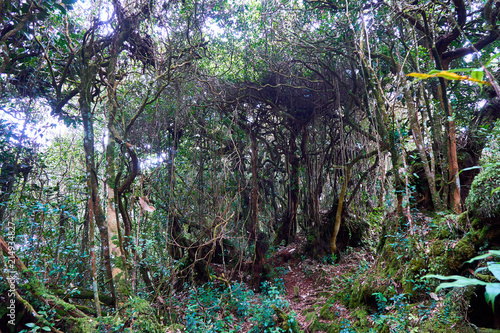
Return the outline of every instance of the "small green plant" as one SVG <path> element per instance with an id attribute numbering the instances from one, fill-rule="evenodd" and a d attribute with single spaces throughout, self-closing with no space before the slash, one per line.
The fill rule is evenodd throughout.
<path id="1" fill-rule="evenodd" d="M 25 329 L 20 331 L 21 333 L 44 332 L 49 332 L 53 329 L 49 326 L 54 326 L 54 324 L 50 322 L 54 319 L 55 314 L 55 310 L 50 309 L 46 311 L 44 310 L 39 310 L 38 313 L 41 317 L 42 315 L 43 320 L 39 321 L 36 323 L 28 323 L 24 324 L 30 329 Z M 45 309 L 45 306 L 41 307 Z"/>
<path id="2" fill-rule="evenodd" d="M 243 318 L 251 311 L 249 300 L 253 294 L 252 290 L 247 290 L 243 284 L 236 283 L 228 288 L 223 288 L 217 287 L 210 282 L 196 289 L 191 289 L 187 309 L 185 315 L 185 322 L 187 331 L 192 332 L 208 332 L 212 333 L 221 332 L 229 332 L 235 326 L 234 322 L 236 318 Z"/>
<path id="3" fill-rule="evenodd" d="M 28 333 L 45 331 L 50 332 L 51 330 L 51 328 L 47 326 L 40 327 L 34 323 L 28 323 L 25 325 L 31 329 L 27 330 L 22 330 L 21 333 L 26 332 Z"/>
<path id="4" fill-rule="evenodd" d="M 408 298 L 406 294 L 396 294 L 388 300 L 381 292 L 371 294 L 376 298 L 378 311 L 372 317 L 379 329 L 381 329 L 386 326 L 389 327 L 391 332 L 407 332 L 410 319 L 410 313 L 409 309 Z"/>
<path id="5" fill-rule="evenodd" d="M 342 319 L 341 322 L 341 328 L 340 333 L 355 333 L 356 331 L 351 325 L 349 321 L 346 319 Z"/>
<path id="6" fill-rule="evenodd" d="M 262 283 L 262 293 L 260 297 L 260 306 L 255 307 L 253 316 L 250 320 L 255 324 L 249 332 L 254 333 L 260 332 L 271 333 L 278 332 L 276 333 L 289 332 L 298 332 L 298 326 L 294 311 L 290 313 L 289 312 L 286 325 L 287 329 L 283 329 L 277 326 L 275 321 L 276 309 L 282 310 L 288 308 L 289 304 L 281 295 L 281 294 L 284 289 L 280 289 L 276 284 L 272 284 L 266 281 Z"/>
<path id="7" fill-rule="evenodd" d="M 284 313 L 284 309 L 288 308 L 289 304 L 282 296 L 284 289 L 284 283 L 282 279 L 275 279 L 275 283 L 263 282 L 262 287 L 262 292 L 256 303 L 254 293 L 242 283 L 236 283 L 226 288 L 218 287 L 212 283 L 208 283 L 198 288 L 190 290 L 185 315 L 186 332 L 216 333 L 221 332 L 238 332 L 240 328 L 239 323 L 243 321 L 249 321 L 254 323 L 251 332 L 291 332 L 297 332 L 298 326 L 294 312 L 285 315 L 288 317 L 280 322 L 280 326 L 288 328 L 285 330 L 278 326 L 276 320 L 277 311 Z"/>
<path id="8" fill-rule="evenodd" d="M 285 276 L 289 272 L 288 268 L 282 267 L 272 267 L 270 270 L 269 275 L 269 279 L 274 282 L 275 286 L 276 284 L 280 287 L 282 286 L 284 289 L 284 285 L 283 280 L 281 277 Z"/>
<path id="9" fill-rule="evenodd" d="M 430 274 L 423 277 L 424 278 L 436 278 L 442 280 L 455 280 L 451 282 L 444 282 L 438 285 L 436 292 L 444 288 L 463 287 L 474 285 L 481 285 L 485 286 L 485 300 L 492 306 L 493 311 L 495 299 L 500 293 L 500 282 L 487 282 L 474 278 L 468 278 L 456 275 L 448 276 Z M 490 272 L 497 281 L 500 281 L 500 262 L 496 261 L 488 261 L 486 267 L 477 268 L 474 274 L 476 275 L 480 272 L 487 270 L 491 271 Z M 492 256 L 500 256 L 500 250 L 491 250 L 486 253 L 475 257 L 465 263 L 470 263 L 488 258 Z M 487 280 L 493 280 L 492 278 Z"/>
<path id="10" fill-rule="evenodd" d="M 333 253 L 330 255 L 325 255 L 322 259 L 322 261 L 324 264 L 337 265 L 336 263 L 338 258 L 337 259 L 337 254 Z"/>

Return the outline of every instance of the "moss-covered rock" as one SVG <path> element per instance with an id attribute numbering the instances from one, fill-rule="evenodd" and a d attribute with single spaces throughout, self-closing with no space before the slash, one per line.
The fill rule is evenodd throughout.
<path id="1" fill-rule="evenodd" d="M 495 189 L 500 188 L 500 163 L 493 163 L 485 167 L 481 173 L 476 176 L 471 186 L 471 189 L 469 195 L 466 200 L 466 203 L 469 209 L 470 215 L 477 217 L 489 222 L 496 221 L 497 225 L 500 220 L 500 191 Z"/>
<path id="2" fill-rule="evenodd" d="M 467 230 L 469 227 L 469 223 L 468 212 L 466 211 L 464 212 L 458 216 L 457 223 L 458 227 L 462 229 L 463 230 Z"/>
<path id="3" fill-rule="evenodd" d="M 421 257 L 418 256 L 411 259 L 409 265 L 409 270 L 413 273 L 418 273 L 423 270 L 426 266 L 425 260 Z"/>

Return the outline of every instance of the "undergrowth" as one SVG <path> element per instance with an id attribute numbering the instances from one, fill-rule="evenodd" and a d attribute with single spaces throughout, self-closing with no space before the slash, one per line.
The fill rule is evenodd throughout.
<path id="1" fill-rule="evenodd" d="M 241 322 L 252 322 L 251 332 L 267 332 L 271 333 L 290 332 L 295 332 L 294 327 L 297 327 L 295 315 L 292 311 L 287 317 L 288 323 L 284 323 L 283 328 L 278 325 L 276 309 L 283 311 L 290 306 L 283 296 L 284 286 L 282 279 L 276 279 L 274 283 L 264 282 L 261 287 L 262 293 L 257 296 L 244 283 L 234 283 L 228 287 L 216 286 L 210 282 L 198 288 L 191 289 L 188 297 L 185 318 L 186 331 L 210 333 L 221 332 L 241 332 Z"/>

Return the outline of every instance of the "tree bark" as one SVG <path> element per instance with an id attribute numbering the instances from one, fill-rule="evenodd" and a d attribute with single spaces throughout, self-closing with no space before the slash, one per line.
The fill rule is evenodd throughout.
<path id="1" fill-rule="evenodd" d="M 340 193 L 335 217 L 334 230 L 332 235 L 330 239 L 330 249 L 332 253 L 337 253 L 338 249 L 337 248 L 336 242 L 341 223 L 342 214 L 344 201 L 345 201 L 347 191 L 347 187 L 351 177 L 352 169 L 356 163 L 363 159 L 369 158 L 379 153 L 377 149 L 367 154 L 365 153 L 353 158 L 345 167 L 345 174 L 344 179 Z"/>
<path id="2" fill-rule="evenodd" d="M 258 207 L 259 209 L 258 200 L 258 149 L 257 138 L 255 134 L 251 128 L 250 132 L 251 138 L 251 162 L 252 178 L 251 201 L 251 218 L 250 235 L 250 239 L 254 242 L 255 246 L 255 264 L 259 264 L 263 262 L 263 258 L 258 254 L 260 253 L 257 249 L 256 243 L 257 239 L 257 233 L 259 232 Z"/>
<path id="3" fill-rule="evenodd" d="M 101 315 L 101 311 L 97 280 L 96 258 L 95 253 L 96 247 L 95 247 L 94 224 L 94 210 L 92 201 L 89 197 L 88 203 L 89 211 L 88 217 L 89 221 L 88 220 L 89 230 L 89 243 L 91 267 L 92 287 L 97 315 L 100 317 Z"/>
<path id="4" fill-rule="evenodd" d="M 459 171 L 458 164 L 456 141 L 456 127 L 452 112 L 452 109 L 447 97 L 446 88 L 446 83 L 443 78 L 439 78 L 440 84 L 438 91 L 439 98 L 446 115 L 447 115 L 446 128 L 447 135 L 448 171 L 448 181 L 447 186 L 449 186 L 450 196 L 450 207 L 456 214 L 460 214 L 462 211 L 461 203 Z"/>
<path id="5" fill-rule="evenodd" d="M 275 243 L 279 244 L 284 240 L 286 245 L 292 241 L 296 234 L 297 226 L 297 213 L 299 202 L 299 164 L 300 160 L 297 154 L 296 135 L 292 128 L 290 135 L 288 147 L 288 152 L 286 162 L 287 172 L 289 175 L 289 179 L 287 191 L 288 198 L 287 201 L 287 207 L 278 230 L 278 234 Z"/>
<path id="6" fill-rule="evenodd" d="M 432 171 L 427 157 L 427 153 L 424 146 L 424 139 L 419 126 L 418 116 L 413 99 L 410 93 L 408 86 L 405 86 L 404 93 L 407 105 L 409 122 L 413 135 L 414 140 L 420 155 L 422 161 L 432 200 L 434 205 L 434 209 L 442 210 L 441 200 L 438 193 L 436 189 L 435 175 Z"/>
<path id="7" fill-rule="evenodd" d="M 346 195 L 347 190 L 347 186 L 350 179 L 352 166 L 347 165 L 345 169 L 345 174 L 344 179 L 340 193 L 335 218 L 334 230 L 330 240 L 330 249 L 332 253 L 337 253 L 337 247 L 336 242 L 339 230 L 340 230 L 341 221 L 343 205 Z"/>
<path id="8" fill-rule="evenodd" d="M 112 268 L 110 256 L 110 251 L 108 229 L 106 221 L 106 217 L 101 206 L 98 185 L 97 173 L 95 161 L 94 135 L 93 120 L 93 115 L 90 107 L 92 99 L 91 89 L 95 70 L 94 66 L 87 63 L 82 67 L 81 78 L 81 88 L 79 101 L 84 130 L 84 141 L 85 161 L 87 177 L 87 183 L 91 205 L 89 208 L 92 212 L 100 234 L 101 240 L 101 247 L 103 255 L 103 264 L 104 264 L 110 292 L 116 302 L 116 294 L 114 286 Z"/>

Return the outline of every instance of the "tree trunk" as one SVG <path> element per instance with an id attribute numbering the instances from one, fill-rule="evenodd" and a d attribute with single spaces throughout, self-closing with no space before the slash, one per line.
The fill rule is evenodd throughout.
<path id="1" fill-rule="evenodd" d="M 250 131 L 251 139 L 251 162 L 252 178 L 251 201 L 251 218 L 250 235 L 250 239 L 255 243 L 257 239 L 257 233 L 259 232 L 258 207 L 258 151 L 257 138 L 251 129 Z M 255 259 L 255 263 L 258 264 L 262 263 L 263 259 L 265 259 L 258 255 L 261 252 L 257 251 L 257 246 L 255 246 L 255 251 L 256 255 Z"/>
<path id="2" fill-rule="evenodd" d="M 346 172 L 340 194 L 337 208 L 335 218 L 334 230 L 330 240 L 330 249 L 332 253 L 337 253 L 337 247 L 336 242 L 339 230 L 340 230 L 341 221 L 343 205 L 346 196 L 347 190 L 347 186 L 350 179 L 352 166 L 348 165 L 345 169 Z"/>
<path id="3" fill-rule="evenodd" d="M 288 198 L 288 205 L 278 230 L 278 234 L 275 241 L 276 245 L 277 245 L 283 241 L 288 245 L 296 235 L 297 225 L 297 213 L 299 202 L 299 158 L 297 155 L 296 135 L 292 130 L 290 136 L 288 148 L 289 150 L 287 156 L 287 172 L 289 175 L 288 190 L 287 188 Z"/>
<path id="4" fill-rule="evenodd" d="M 344 179 L 340 193 L 335 217 L 334 230 L 332 235 L 330 239 L 330 249 L 332 253 L 337 253 L 338 249 L 337 250 L 336 240 L 340 229 L 343 207 L 346 196 L 347 191 L 347 187 L 351 177 L 352 169 L 356 163 L 363 159 L 369 158 L 378 154 L 378 150 L 374 150 L 373 152 L 361 154 L 353 158 L 345 167 L 345 174 Z"/>
<path id="5" fill-rule="evenodd" d="M 307 192 L 306 205 L 305 209 L 307 217 L 307 221 L 306 225 L 311 224 L 311 226 L 318 226 L 320 221 L 319 205 L 318 188 L 318 183 L 321 183 L 321 180 L 317 179 L 312 163 L 311 159 L 307 150 L 308 143 L 309 139 L 309 130 L 307 129 L 307 125 L 302 127 L 303 136 L 302 134 L 301 148 L 301 152 L 303 159 L 305 167 L 306 173 L 306 184 Z"/>
<path id="6" fill-rule="evenodd" d="M 88 65 L 82 67 L 81 78 L 81 88 L 79 101 L 84 130 L 84 141 L 85 161 L 87 177 L 87 183 L 91 205 L 88 209 L 91 209 L 101 237 L 101 247 L 103 255 L 103 264 L 104 264 L 110 291 L 113 298 L 116 302 L 116 295 L 113 281 L 112 266 L 111 266 L 108 230 L 106 222 L 106 217 L 101 206 L 98 185 L 97 172 L 95 163 L 94 140 L 93 115 L 90 107 L 92 99 L 91 89 L 93 73 L 95 73 L 93 66 Z"/>
<path id="7" fill-rule="evenodd" d="M 410 127 L 412 131 L 414 140 L 420 155 L 423 164 L 424 170 L 435 209 L 442 210 L 441 201 L 438 193 L 436 189 L 435 174 L 431 170 L 429 162 L 427 157 L 427 153 L 424 146 L 424 139 L 420 129 L 418 119 L 418 115 L 415 108 L 415 105 L 409 91 L 409 87 L 405 86 L 404 93 L 407 104 Z"/>
<path id="8" fill-rule="evenodd" d="M 117 120 L 117 115 L 118 107 L 116 91 L 117 86 L 116 73 L 116 69 L 118 53 L 118 41 L 114 42 L 111 51 L 111 55 L 107 69 L 107 89 L 108 93 L 107 108 L 108 113 L 107 116 L 108 140 L 106 147 L 106 195 L 107 193 L 106 217 L 110 242 L 110 252 L 116 259 L 120 258 L 121 262 L 120 267 L 114 266 L 112 270 L 113 279 L 118 283 L 126 266 L 126 253 L 117 213 L 116 208 L 119 206 L 117 201 L 121 200 L 119 193 L 115 193 L 118 184 L 115 183 L 120 180 L 116 176 L 116 168 L 115 143 L 116 137 L 115 123 Z"/>
<path id="9" fill-rule="evenodd" d="M 450 207 L 456 214 L 460 214 L 462 211 L 461 205 L 460 184 L 458 163 L 456 142 L 456 138 L 455 134 L 456 128 L 455 122 L 453 118 L 452 109 L 447 97 L 446 90 L 446 83 L 443 78 L 439 78 L 440 84 L 438 91 L 441 103 L 447 117 L 446 126 L 448 146 L 448 183 L 450 194 Z"/>
<path id="10" fill-rule="evenodd" d="M 95 247 L 94 224 L 94 216 L 93 214 L 94 210 L 92 201 L 89 197 L 88 203 L 89 211 L 88 217 L 89 221 L 88 220 L 89 228 L 89 237 L 91 268 L 92 284 L 92 288 L 94 295 L 94 301 L 96 309 L 97 314 L 100 318 L 101 314 L 101 310 L 99 296 L 97 280 L 96 258 L 95 253 L 96 247 Z"/>

